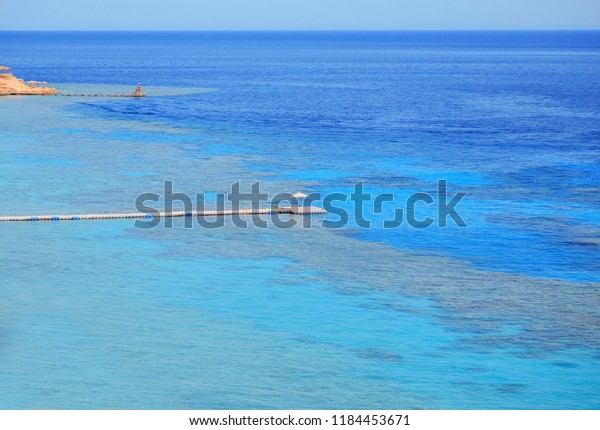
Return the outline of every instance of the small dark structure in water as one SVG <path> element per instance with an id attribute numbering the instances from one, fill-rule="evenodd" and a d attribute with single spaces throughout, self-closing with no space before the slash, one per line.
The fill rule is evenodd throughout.
<path id="1" fill-rule="evenodd" d="M 133 97 L 146 97 L 146 94 L 143 92 L 142 87 L 140 83 L 138 83 L 138 85 L 136 89 L 131 95 Z"/>

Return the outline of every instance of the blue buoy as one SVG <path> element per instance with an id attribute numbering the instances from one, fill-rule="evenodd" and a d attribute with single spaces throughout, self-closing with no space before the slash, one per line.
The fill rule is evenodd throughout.
<path id="1" fill-rule="evenodd" d="M 31 217 L 31 219 L 29 220 L 34 221 L 38 221 L 39 220 L 38 217 Z"/>
<path id="2" fill-rule="evenodd" d="M 74 216 L 70 219 L 75 220 L 80 220 L 80 217 L 78 216 Z"/>
<path id="3" fill-rule="evenodd" d="M 59 221 L 59 217 L 55 216 L 54 215 L 51 219 L 51 221 Z"/>
<path id="4" fill-rule="evenodd" d="M 153 218 L 153 215 L 152 214 L 148 214 L 145 216 L 148 220 L 149 219 Z"/>
<path id="5" fill-rule="evenodd" d="M 192 212 L 186 212 L 185 215 L 186 217 L 190 217 L 194 215 L 193 214 Z"/>

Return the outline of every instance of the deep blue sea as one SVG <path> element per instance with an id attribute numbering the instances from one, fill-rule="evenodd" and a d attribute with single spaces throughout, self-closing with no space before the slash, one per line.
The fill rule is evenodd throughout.
<path id="1" fill-rule="evenodd" d="M 186 194 L 227 192 L 238 180 L 246 193 L 255 181 L 269 194 L 294 191 L 350 194 L 359 181 L 370 194 L 393 193 L 397 202 L 385 204 L 381 215 L 368 211 L 372 228 L 362 228 L 353 217 L 343 229 L 322 228 L 323 217 L 314 217 L 312 228 L 238 228 L 228 219 L 222 229 L 186 228 L 180 219 L 171 228 L 137 229 L 132 220 L 0 224 L 0 409 L 598 409 L 600 403 L 600 32 L 52 32 L 0 32 L 0 62 L 25 80 L 43 80 L 62 91 L 124 92 L 142 83 L 148 98 L 62 97 L 0 97 L 0 213 L 45 214 L 133 211 L 136 197 L 145 192 L 162 193 L 164 181 L 173 181 L 175 190 Z M 448 226 L 383 228 L 383 222 L 415 192 L 435 194 L 437 181 L 447 179 L 449 195 L 468 193 L 456 208 L 469 227 Z M 435 216 L 435 208 L 419 204 L 417 217 Z M 337 203 L 352 212 L 352 202 Z"/>

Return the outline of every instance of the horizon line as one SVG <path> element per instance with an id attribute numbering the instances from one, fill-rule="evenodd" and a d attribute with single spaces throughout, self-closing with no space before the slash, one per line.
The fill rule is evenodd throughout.
<path id="1" fill-rule="evenodd" d="M 360 32 L 517 32 L 521 31 L 530 32 L 541 32 L 545 31 L 549 32 L 574 31 L 583 31 L 587 32 L 600 31 L 600 28 L 496 28 L 492 29 L 474 28 L 461 29 L 447 28 L 407 29 L 233 29 L 134 29 L 33 29 L 0 29 L 0 33 L 3 32 L 258 32 Z"/>

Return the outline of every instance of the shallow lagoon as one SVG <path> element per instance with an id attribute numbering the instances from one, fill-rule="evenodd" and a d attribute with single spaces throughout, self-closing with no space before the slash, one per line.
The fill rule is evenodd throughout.
<path id="1" fill-rule="evenodd" d="M 5 191 L 0 213 L 131 211 L 137 194 L 162 191 L 164 180 L 173 180 L 178 192 L 225 192 L 238 180 L 248 187 L 257 179 L 268 193 L 287 191 L 347 192 L 359 180 L 372 192 L 394 192 L 400 199 L 415 191 L 432 191 L 437 179 L 449 179 L 449 191 L 470 193 L 459 209 L 470 228 L 372 230 L 315 228 L 290 230 L 225 227 L 217 230 L 175 228 L 137 229 L 128 221 L 1 225 L 0 407 L 16 408 L 597 408 L 600 369 L 598 323 L 598 219 L 598 48 L 598 33 L 492 36 L 378 34 L 241 35 L 237 34 L 100 34 L 92 35 L 1 33 L 3 60 L 21 75 L 56 82 L 59 88 L 125 89 L 141 80 L 152 97 L 142 100 L 56 97 L 0 99 L 0 184 Z M 92 47 L 97 51 L 94 61 L 81 53 Z M 92 63 L 110 61 L 111 68 L 92 67 Z M 32 56 L 18 55 L 25 46 Z"/>

